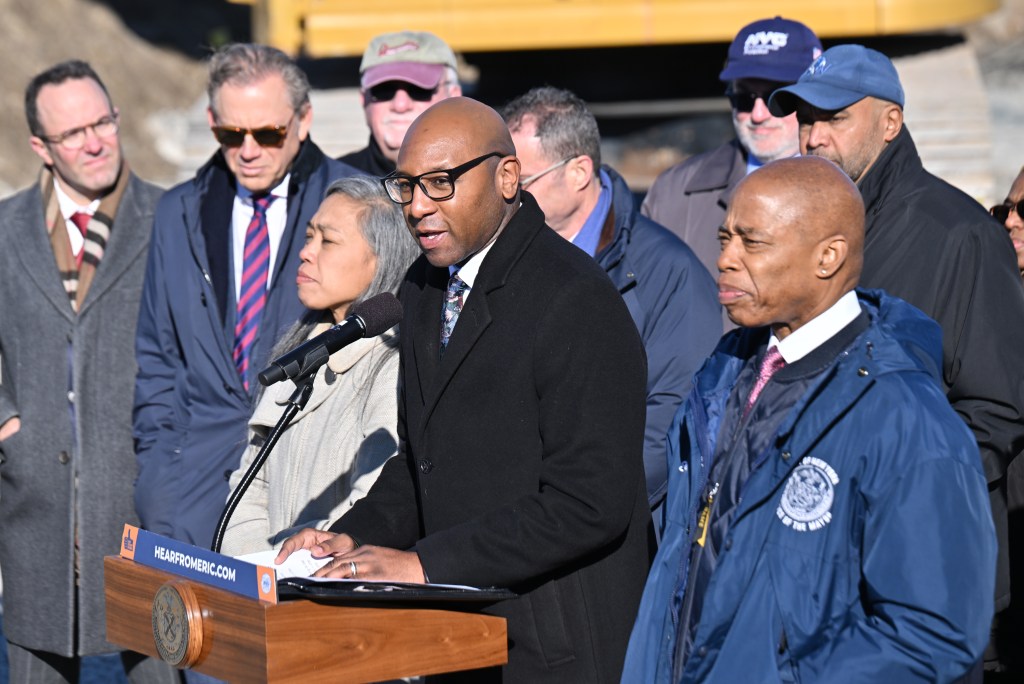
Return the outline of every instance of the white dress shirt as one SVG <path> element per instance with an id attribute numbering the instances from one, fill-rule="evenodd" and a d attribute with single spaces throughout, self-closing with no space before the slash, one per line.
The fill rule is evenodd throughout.
<path id="1" fill-rule="evenodd" d="M 450 277 L 458 272 L 460 279 L 468 286 L 463 296 L 463 307 L 468 298 L 483 261 L 486 255 L 493 246 L 497 236 L 494 237 L 487 245 L 474 255 L 461 267 L 452 265 L 448 267 Z"/>
<path id="2" fill-rule="evenodd" d="M 808 354 L 830 339 L 860 315 L 861 308 L 855 292 L 850 290 L 828 309 L 780 341 L 772 333 L 768 347 L 777 346 L 780 354 L 787 364 L 794 363 Z"/>

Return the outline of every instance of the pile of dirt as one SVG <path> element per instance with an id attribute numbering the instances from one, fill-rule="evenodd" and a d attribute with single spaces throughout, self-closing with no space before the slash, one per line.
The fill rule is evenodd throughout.
<path id="1" fill-rule="evenodd" d="M 54 64 L 67 59 L 78 58 L 89 62 L 104 81 L 121 113 L 123 146 L 130 164 L 142 177 L 167 185 L 175 178 L 176 168 L 159 156 L 155 149 L 154 137 L 158 132 L 148 130 L 147 118 L 160 110 L 189 107 L 200 95 L 204 87 L 205 73 L 202 63 L 173 49 L 156 47 L 140 38 L 107 6 L 84 0 L 0 0 L 0 14 L 5 18 L 4 41 L 0 42 L 0 62 L 5 66 L 0 72 L 0 119 L 7 124 L 0 128 L 0 189 L 10 191 L 32 182 L 39 172 L 39 160 L 29 147 L 23 100 L 25 86 L 34 75 Z"/>

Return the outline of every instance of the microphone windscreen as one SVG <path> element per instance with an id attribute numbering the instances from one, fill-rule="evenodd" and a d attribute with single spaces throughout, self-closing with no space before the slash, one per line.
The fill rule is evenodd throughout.
<path id="1" fill-rule="evenodd" d="M 374 337 L 383 333 L 400 322 L 402 317 L 402 306 L 398 299 L 390 292 L 383 292 L 358 304 L 352 309 L 351 313 L 360 317 L 365 325 L 364 337 Z"/>

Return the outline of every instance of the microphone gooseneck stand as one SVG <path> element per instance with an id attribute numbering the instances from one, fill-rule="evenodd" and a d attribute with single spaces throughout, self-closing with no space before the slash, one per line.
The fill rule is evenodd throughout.
<path id="1" fill-rule="evenodd" d="M 320 366 L 316 366 L 304 375 L 294 378 L 296 389 L 289 398 L 283 414 L 269 434 L 253 462 L 246 471 L 238 485 L 231 494 L 218 522 L 211 549 L 219 554 L 229 520 L 244 494 L 263 466 L 281 435 L 298 412 L 304 408 L 312 394 L 314 377 Z"/>

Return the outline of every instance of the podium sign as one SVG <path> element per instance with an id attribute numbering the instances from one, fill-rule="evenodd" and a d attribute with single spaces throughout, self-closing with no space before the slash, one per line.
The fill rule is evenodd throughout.
<path id="1" fill-rule="evenodd" d="M 276 574 L 273 568 L 256 565 L 143 530 L 131 525 L 126 524 L 123 531 L 120 555 L 145 565 L 242 595 L 271 603 L 277 603 Z"/>
<path id="2" fill-rule="evenodd" d="M 501 665 L 507 663 L 507 632 L 504 618 L 450 609 L 442 599 L 424 603 L 404 602 L 398 597 L 348 601 L 335 597 L 330 604 L 300 598 L 274 603 L 217 586 L 210 582 L 185 577 L 123 557 L 109 556 L 104 560 L 108 641 L 134 651 L 161 658 L 181 668 L 190 668 L 230 682 L 369 682 Z M 140 537 L 144 547 L 148 533 L 140 530 L 131 543 L 139 559 Z M 470 604 L 453 602 L 450 606 L 460 608 Z M 170 567 L 181 569 L 176 556 Z M 188 547 L 190 553 L 203 550 Z"/>

